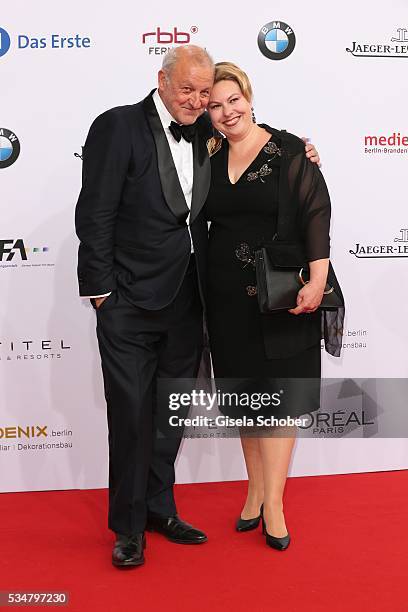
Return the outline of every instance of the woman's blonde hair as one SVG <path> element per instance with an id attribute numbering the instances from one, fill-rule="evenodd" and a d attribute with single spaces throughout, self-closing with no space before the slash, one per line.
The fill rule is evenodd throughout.
<path id="1" fill-rule="evenodd" d="M 237 83 L 243 95 L 250 104 L 252 101 L 252 89 L 250 81 L 246 73 L 234 63 L 228 62 L 217 62 L 215 66 L 214 84 L 223 80 L 229 80 Z"/>
<path id="2" fill-rule="evenodd" d="M 252 89 L 251 84 L 247 75 L 244 71 L 235 64 L 230 62 L 217 62 L 215 66 L 214 84 L 220 81 L 227 80 L 237 83 L 243 95 L 248 102 L 252 104 Z M 210 157 L 219 151 L 221 147 L 223 138 L 218 135 L 215 135 L 207 141 L 207 147 Z"/>

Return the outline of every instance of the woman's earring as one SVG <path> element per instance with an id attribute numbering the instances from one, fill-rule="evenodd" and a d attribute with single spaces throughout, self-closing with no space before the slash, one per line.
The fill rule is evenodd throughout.
<path id="1" fill-rule="evenodd" d="M 256 123 L 256 120 L 254 112 L 254 108 L 252 107 L 251 106 L 252 115 L 252 119 L 253 123 Z"/>

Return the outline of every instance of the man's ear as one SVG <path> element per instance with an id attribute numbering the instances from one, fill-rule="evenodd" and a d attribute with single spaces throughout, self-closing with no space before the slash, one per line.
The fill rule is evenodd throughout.
<path id="1" fill-rule="evenodd" d="M 165 73 L 161 68 L 158 73 L 158 88 L 161 92 L 164 89 L 167 81 L 167 78 Z"/>

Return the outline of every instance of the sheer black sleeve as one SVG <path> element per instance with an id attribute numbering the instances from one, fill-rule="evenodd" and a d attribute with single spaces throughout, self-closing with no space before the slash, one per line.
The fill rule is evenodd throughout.
<path id="1" fill-rule="evenodd" d="M 322 174 L 317 165 L 311 162 L 306 157 L 302 146 L 301 153 L 298 146 L 296 152 L 290 156 L 288 168 L 289 192 L 292 206 L 296 208 L 297 229 L 303 242 L 309 262 L 330 257 L 330 228 L 331 206 L 328 190 Z M 345 311 L 344 304 L 344 299 L 332 265 L 330 262 L 328 274 L 328 282 L 334 289 L 342 302 L 342 306 L 335 309 L 322 309 L 321 325 L 326 351 L 333 356 L 339 357 L 341 353 Z"/>
<path id="2" fill-rule="evenodd" d="M 329 193 L 323 175 L 315 163 L 310 162 L 303 151 L 292 158 L 289 165 L 289 187 L 291 194 L 291 199 L 297 203 L 298 207 L 297 215 L 298 225 L 305 248 L 307 258 L 309 262 L 330 257 L 330 227 L 331 207 Z"/>

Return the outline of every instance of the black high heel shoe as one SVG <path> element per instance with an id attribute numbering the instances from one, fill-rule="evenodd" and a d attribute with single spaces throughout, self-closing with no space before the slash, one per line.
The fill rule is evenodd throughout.
<path id="1" fill-rule="evenodd" d="M 286 536 L 278 538 L 269 534 L 266 529 L 266 523 L 262 514 L 262 532 L 266 537 L 266 544 L 271 547 L 277 550 L 282 551 L 286 550 L 290 543 L 290 537 L 289 532 Z"/>
<path id="2" fill-rule="evenodd" d="M 240 532 L 244 532 L 256 529 L 259 525 L 261 518 L 263 519 L 263 503 L 260 508 L 260 513 L 257 517 L 249 519 L 245 519 L 239 518 L 236 523 L 236 531 Z"/>

